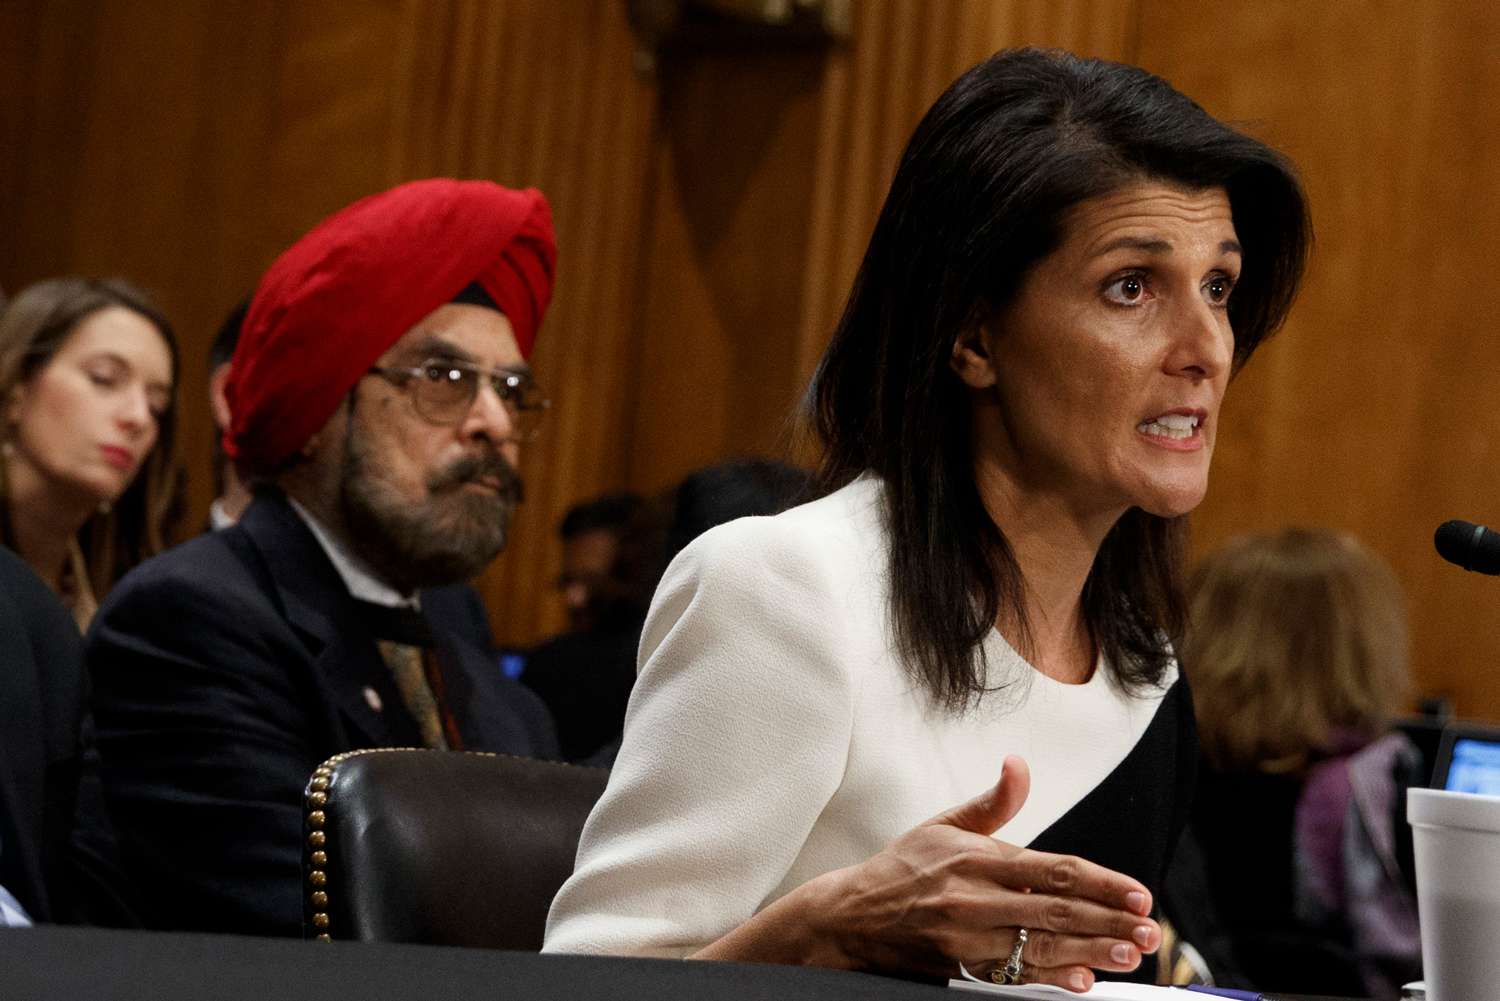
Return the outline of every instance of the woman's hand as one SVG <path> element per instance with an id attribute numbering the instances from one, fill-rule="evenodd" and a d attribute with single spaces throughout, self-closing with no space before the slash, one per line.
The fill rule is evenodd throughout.
<path id="1" fill-rule="evenodd" d="M 998 841 L 990 835 L 1017 813 L 1029 793 L 1029 772 L 1022 758 L 1008 757 L 997 784 L 978 797 L 937 816 L 905 834 L 866 862 L 813 879 L 697 955 L 703 958 L 734 958 L 952 976 L 961 962 L 972 971 L 986 971 L 1007 960 L 1022 926 L 1030 932 L 1022 955 L 1023 979 L 1083 991 L 1094 982 L 1090 968 L 1128 972 L 1160 944 L 1160 928 L 1149 917 L 1152 899 L 1144 886 L 1131 878 L 1079 858 L 1032 851 Z"/>

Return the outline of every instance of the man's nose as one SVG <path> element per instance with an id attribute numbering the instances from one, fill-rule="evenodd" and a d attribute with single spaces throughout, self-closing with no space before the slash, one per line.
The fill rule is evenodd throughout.
<path id="1" fill-rule="evenodd" d="M 518 428 L 515 416 L 502 400 L 489 379 L 481 379 L 477 394 L 466 421 L 466 430 L 469 435 L 485 437 L 497 446 L 506 443 L 519 443 Z"/>

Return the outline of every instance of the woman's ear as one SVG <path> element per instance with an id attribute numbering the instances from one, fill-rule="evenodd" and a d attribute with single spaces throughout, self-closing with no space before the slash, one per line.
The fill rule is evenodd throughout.
<path id="1" fill-rule="evenodd" d="M 231 371 L 230 362 L 224 362 L 214 368 L 209 377 L 209 392 L 212 416 L 220 433 L 226 431 L 233 419 L 225 391 L 225 386 Z"/>
<path id="2" fill-rule="evenodd" d="M 964 384 L 974 389 L 983 389 L 993 387 L 997 381 L 991 348 L 994 336 L 989 322 L 976 319 L 967 325 L 955 340 L 950 361 L 951 367 Z"/>

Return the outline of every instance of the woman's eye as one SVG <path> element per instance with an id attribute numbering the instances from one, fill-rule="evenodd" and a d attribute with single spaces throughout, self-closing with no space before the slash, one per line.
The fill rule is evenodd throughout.
<path id="1" fill-rule="evenodd" d="M 1116 279 L 1105 288 L 1105 297 L 1112 302 L 1128 305 L 1133 305 L 1142 301 L 1146 298 L 1147 292 L 1144 276 L 1137 274 L 1129 274 Z"/>
<path id="2" fill-rule="evenodd" d="M 88 373 L 88 378 L 93 385 L 103 388 L 112 388 L 117 385 L 118 379 L 114 374 L 94 371 Z"/>
<path id="3" fill-rule="evenodd" d="M 1234 286 L 1234 281 L 1227 276 L 1220 275 L 1212 278 L 1206 283 L 1204 287 L 1207 297 L 1212 304 L 1221 305 L 1226 303 Z"/>

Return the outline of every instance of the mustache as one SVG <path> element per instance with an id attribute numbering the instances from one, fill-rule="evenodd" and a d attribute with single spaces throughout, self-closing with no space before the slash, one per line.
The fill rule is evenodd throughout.
<path id="1" fill-rule="evenodd" d="M 518 503 L 524 499 L 524 483 L 517 471 L 504 457 L 495 452 L 487 452 L 459 459 L 428 477 L 429 490 L 440 491 L 482 479 L 494 479 L 500 484 L 500 494 Z"/>

